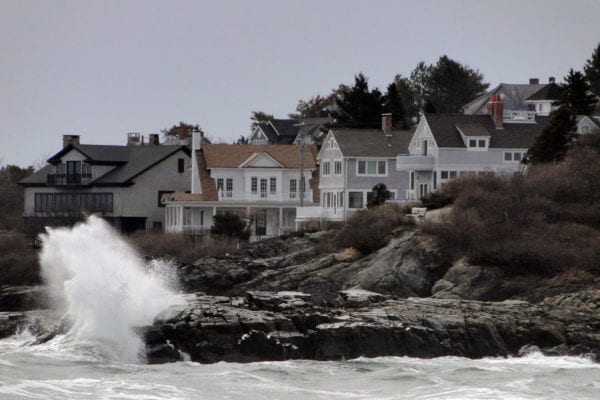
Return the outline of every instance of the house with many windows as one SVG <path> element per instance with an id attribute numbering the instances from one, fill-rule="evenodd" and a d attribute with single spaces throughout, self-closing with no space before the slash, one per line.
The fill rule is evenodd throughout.
<path id="1" fill-rule="evenodd" d="M 158 135 L 150 135 L 150 142 L 145 144 L 140 134 L 128 134 L 127 146 L 81 144 L 79 135 L 63 135 L 63 148 L 47 160 L 47 165 L 20 182 L 24 189 L 24 216 L 26 225 L 32 233 L 39 232 L 46 226 L 70 224 L 88 214 L 100 215 L 121 231 L 129 232 L 141 229 L 162 229 L 164 222 L 164 204 L 160 201 L 165 193 L 180 192 L 189 189 L 191 151 L 187 145 L 160 145 Z"/>
<path id="2" fill-rule="evenodd" d="M 193 139 L 191 193 L 178 192 L 166 197 L 166 232 L 201 233 L 210 229 L 213 224 L 213 217 L 220 213 L 235 213 L 250 223 L 253 239 L 282 235 L 295 229 L 296 207 L 313 205 L 318 199 L 318 192 L 312 189 L 317 185 L 318 176 L 316 172 L 316 148 L 312 146 L 286 145 L 259 145 L 215 144 L 203 143 L 198 132 Z"/>
<path id="3" fill-rule="evenodd" d="M 396 158 L 398 154 L 406 153 L 412 133 L 411 131 L 392 131 L 391 114 L 383 114 L 382 119 L 382 129 L 331 129 L 326 136 L 321 149 L 317 156 L 320 170 L 319 182 L 320 204 L 313 207 L 307 207 L 297 210 L 297 221 L 301 223 L 308 220 L 345 220 L 358 210 L 365 208 L 372 194 L 373 187 L 380 183 L 385 184 L 392 198 L 401 199 L 405 198 L 409 175 L 407 171 L 396 170 Z"/>
<path id="4" fill-rule="evenodd" d="M 408 152 L 399 154 L 396 160 L 397 170 L 410 174 L 406 198 L 417 200 L 438 188 L 449 180 L 465 174 L 508 174 L 516 172 L 522 167 L 521 161 L 529 148 L 540 134 L 548 122 L 549 117 L 535 115 L 535 111 L 523 111 L 528 114 L 515 116 L 514 111 L 504 112 L 502 100 L 499 95 L 492 95 L 487 105 L 488 115 L 440 114 L 427 114 L 423 115 L 408 145 Z"/>

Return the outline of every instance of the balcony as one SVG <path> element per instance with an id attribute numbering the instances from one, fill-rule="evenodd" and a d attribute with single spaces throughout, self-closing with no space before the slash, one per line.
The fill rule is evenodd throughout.
<path id="1" fill-rule="evenodd" d="M 403 154 L 397 156 L 397 170 L 402 171 L 433 171 L 434 161 L 433 155 L 421 155 Z"/>
<path id="2" fill-rule="evenodd" d="M 72 185 L 88 185 L 91 181 L 91 174 L 47 174 L 47 185 L 53 186 Z"/>
<path id="3" fill-rule="evenodd" d="M 534 111 L 515 109 L 506 109 L 503 114 L 504 122 L 515 123 L 535 123 L 535 118 L 536 112 Z"/>

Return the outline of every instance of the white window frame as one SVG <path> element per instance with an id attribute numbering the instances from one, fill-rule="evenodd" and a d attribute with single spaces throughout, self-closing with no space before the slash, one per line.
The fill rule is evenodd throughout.
<path id="1" fill-rule="evenodd" d="M 322 166 L 322 175 L 325 176 L 329 176 L 331 173 L 331 164 L 329 160 L 325 161 L 323 161 Z"/>
<path id="2" fill-rule="evenodd" d="M 334 175 L 338 176 L 342 175 L 342 160 L 334 160 Z"/>
<path id="3" fill-rule="evenodd" d="M 388 164 L 387 160 L 378 160 L 358 159 L 356 163 L 356 176 L 371 176 L 388 177 Z M 369 163 L 375 163 L 375 173 L 369 173 Z M 379 169 L 380 163 L 383 163 L 385 170 L 384 174 L 379 173 Z M 364 168 L 365 172 L 360 174 L 360 167 L 361 163 L 364 163 Z"/>

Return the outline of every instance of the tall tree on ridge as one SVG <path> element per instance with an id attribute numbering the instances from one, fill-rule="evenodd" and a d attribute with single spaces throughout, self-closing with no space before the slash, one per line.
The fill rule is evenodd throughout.
<path id="1" fill-rule="evenodd" d="M 251 124 L 251 128 L 254 129 L 259 123 L 264 122 L 272 121 L 275 117 L 271 114 L 266 113 L 261 111 L 252 111 L 250 118 L 252 122 Z"/>
<path id="2" fill-rule="evenodd" d="M 537 138 L 529 149 L 525 158 L 524 163 L 540 164 L 558 162 L 563 161 L 567 152 L 571 147 L 576 136 L 576 127 L 573 112 L 568 105 L 564 104 L 551 112 L 550 116 L 550 120 L 548 124 Z"/>
<path id="3" fill-rule="evenodd" d="M 354 86 L 350 87 L 342 87 L 336 97 L 336 102 L 337 110 L 332 112 L 338 126 L 349 128 L 379 128 L 381 125 L 381 115 L 383 111 L 382 98 L 382 93 L 376 88 L 369 91 L 368 80 L 361 72 L 355 78 Z"/>
<path id="4" fill-rule="evenodd" d="M 387 112 L 392 114 L 392 127 L 395 128 L 404 129 L 408 128 L 408 123 L 406 118 L 406 114 L 403 103 L 402 99 L 399 94 L 395 82 L 388 85 L 386 94 L 383 97 L 383 111 Z"/>
<path id="5" fill-rule="evenodd" d="M 588 82 L 590 86 L 591 91 L 598 96 L 600 96 L 600 45 L 599 43 L 592 55 L 590 59 L 587 60 L 584 69 L 585 74 Z"/>
<path id="6" fill-rule="evenodd" d="M 596 96 L 590 93 L 590 86 L 581 72 L 570 69 L 568 74 L 564 79 L 565 83 L 561 87 L 561 99 L 556 103 L 560 105 L 564 104 L 568 106 L 574 117 L 577 115 L 591 115 L 593 112 L 597 101 Z"/>

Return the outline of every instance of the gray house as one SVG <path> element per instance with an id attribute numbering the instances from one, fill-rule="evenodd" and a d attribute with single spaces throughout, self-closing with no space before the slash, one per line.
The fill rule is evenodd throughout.
<path id="1" fill-rule="evenodd" d="M 374 186 L 380 183 L 384 183 L 394 199 L 403 199 L 409 184 L 409 175 L 407 171 L 396 170 L 396 156 L 408 152 L 408 145 L 412 135 L 412 131 L 392 131 L 391 114 L 384 114 L 382 118 L 382 129 L 331 129 L 325 138 L 321 149 L 317 156 L 320 173 L 319 180 L 320 206 L 297 208 L 297 223 L 309 220 L 345 220 L 355 211 L 365 208 Z"/>
<path id="2" fill-rule="evenodd" d="M 160 145 L 158 135 L 150 135 L 150 142 L 144 145 L 139 134 L 129 134 L 127 146 L 95 145 L 80 144 L 78 135 L 63 135 L 63 148 L 49 159 L 46 166 L 20 182 L 24 189 L 24 215 L 26 227 L 33 233 L 43 230 L 44 226 L 63 225 L 72 223 L 86 214 L 98 214 L 122 231 L 128 232 L 140 229 L 163 229 L 165 213 L 162 199 L 165 193 L 189 191 L 190 173 L 190 149 L 185 145 Z"/>
<path id="3" fill-rule="evenodd" d="M 397 156 L 397 170 L 409 174 L 409 186 L 406 194 L 407 198 L 417 200 L 438 188 L 452 178 L 467 174 L 507 174 L 516 172 L 521 168 L 524 155 L 547 124 L 549 117 L 535 115 L 535 111 L 529 111 L 527 115 L 515 117 L 513 112 L 504 112 L 503 103 L 499 95 L 492 95 L 487 107 L 489 115 L 437 114 L 426 114 L 422 117 L 408 146 L 408 152 Z"/>
<path id="4" fill-rule="evenodd" d="M 276 144 L 281 144 L 285 145 L 294 144 L 300 144 L 303 138 L 305 144 L 313 144 L 317 138 L 321 135 L 321 129 L 325 123 L 330 122 L 329 118 L 308 118 L 303 120 L 287 119 L 275 119 L 268 121 L 258 123 L 252 132 L 249 138 L 249 143 L 257 145 Z"/>

